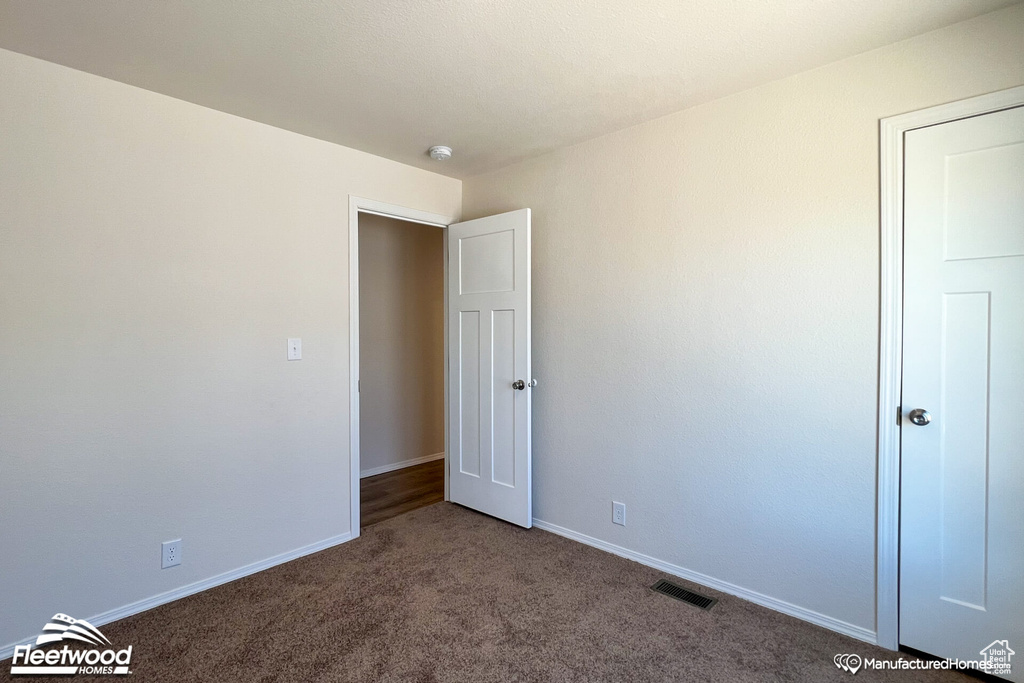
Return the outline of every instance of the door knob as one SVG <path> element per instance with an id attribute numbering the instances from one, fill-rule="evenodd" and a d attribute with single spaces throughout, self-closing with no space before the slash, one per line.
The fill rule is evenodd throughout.
<path id="1" fill-rule="evenodd" d="M 909 414 L 909 418 L 912 423 L 918 426 L 927 426 L 931 421 L 931 416 L 925 409 L 914 409 Z"/>
<path id="2" fill-rule="evenodd" d="M 512 385 L 513 389 L 518 390 L 525 390 L 526 384 L 523 379 L 519 379 L 514 381 Z"/>

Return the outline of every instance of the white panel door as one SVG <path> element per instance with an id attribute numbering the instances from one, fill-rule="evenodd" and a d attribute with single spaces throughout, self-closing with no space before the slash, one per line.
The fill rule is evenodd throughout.
<path id="1" fill-rule="evenodd" d="M 451 501 L 527 528 L 532 526 L 531 397 L 531 356 L 530 209 L 525 209 L 448 226 L 449 271 L 448 282 L 449 396 L 449 496 Z"/>
<path id="2" fill-rule="evenodd" d="M 1009 680 L 1024 681 L 1024 108 L 1017 108 L 907 132 L 905 141 L 904 312 L 904 358 L 901 431 L 900 644 L 942 657 L 976 661 L 1000 655 L 981 652 L 994 643 L 993 650 L 1018 651 Z M 930 423 L 916 415 L 913 410 L 927 410 Z"/>

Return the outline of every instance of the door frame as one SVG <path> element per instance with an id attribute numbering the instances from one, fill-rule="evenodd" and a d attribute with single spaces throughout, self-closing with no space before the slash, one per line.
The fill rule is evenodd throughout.
<path id="1" fill-rule="evenodd" d="M 899 549 L 900 481 L 900 433 L 899 414 L 902 386 L 903 262 L 904 136 L 909 131 L 1024 105 L 1024 85 L 880 120 L 880 287 L 878 417 L 877 527 L 876 540 L 876 643 L 893 651 L 899 648 Z"/>
<path id="2" fill-rule="evenodd" d="M 360 536 L 360 501 L 359 358 L 359 270 L 358 255 L 359 213 L 367 213 L 443 229 L 445 290 L 444 297 L 445 333 L 444 342 L 444 374 L 445 436 L 444 499 L 449 500 L 448 376 L 448 336 L 447 323 L 448 301 L 447 290 L 448 270 L 447 227 L 458 221 L 459 217 L 437 214 L 360 197 L 349 195 L 348 244 L 349 296 L 349 375 L 350 379 L 349 396 L 349 439 L 351 488 L 350 501 L 351 538 Z"/>

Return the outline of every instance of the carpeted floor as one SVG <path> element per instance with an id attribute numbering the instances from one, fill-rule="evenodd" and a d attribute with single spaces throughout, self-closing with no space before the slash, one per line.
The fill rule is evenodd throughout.
<path id="1" fill-rule="evenodd" d="M 115 646 L 133 644 L 132 681 L 386 681 L 390 682 L 633 681 L 850 681 L 852 676 L 833 665 L 834 654 L 848 652 L 890 660 L 894 654 L 736 598 L 684 583 L 721 601 L 708 613 L 650 591 L 648 587 L 664 575 L 652 569 L 539 530 L 524 530 L 450 504 L 439 503 L 369 527 L 359 539 L 101 628 Z M 869 671 L 854 678 L 875 681 L 972 681 L 960 673 Z"/>

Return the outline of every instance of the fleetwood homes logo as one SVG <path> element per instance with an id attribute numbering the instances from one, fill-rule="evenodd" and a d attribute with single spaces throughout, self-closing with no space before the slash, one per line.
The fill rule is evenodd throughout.
<path id="1" fill-rule="evenodd" d="M 113 649 L 109 640 L 96 628 L 87 621 L 73 618 L 64 614 L 55 614 L 34 642 L 36 647 L 65 642 L 62 648 L 34 649 L 32 645 L 17 645 L 12 661 L 11 674 L 54 675 L 89 674 L 131 674 L 129 667 L 132 647 L 120 650 Z M 86 648 L 78 647 L 71 649 L 66 642 L 87 644 Z"/>

